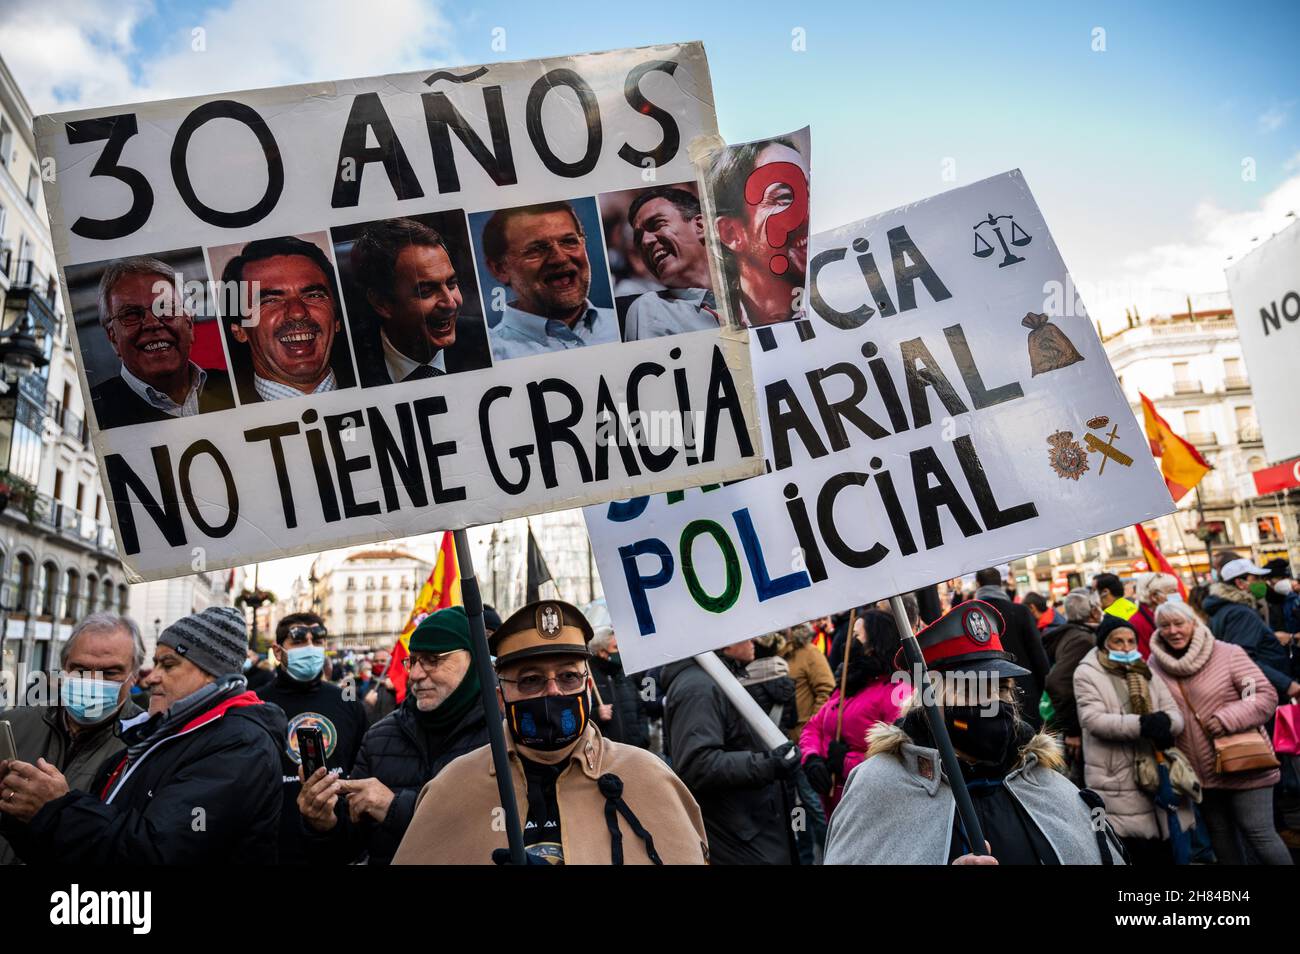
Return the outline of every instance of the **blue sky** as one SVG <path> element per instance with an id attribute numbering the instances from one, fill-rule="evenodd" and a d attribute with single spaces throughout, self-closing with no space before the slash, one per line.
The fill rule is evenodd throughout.
<path id="1" fill-rule="evenodd" d="M 1180 303 L 1184 294 L 1222 290 L 1225 259 L 1290 222 L 1285 213 L 1300 210 L 1300 64 L 1293 48 L 1300 31 L 1300 3 L 1225 4 L 1019 3 L 747 3 L 741 6 L 695 2 L 518 4 L 409 0 L 285 0 L 271 5 L 248 0 L 113 0 L 0 0 L 0 49 L 38 111 L 423 68 L 433 64 L 491 62 L 688 39 L 703 39 L 710 58 L 720 126 L 732 142 L 813 126 L 813 226 L 828 228 L 1018 166 L 1033 188 L 1093 315 L 1113 327 L 1131 302 L 1147 313 Z M 220 70 L 194 71 L 188 48 L 195 26 L 206 28 L 210 52 L 231 52 Z M 505 52 L 492 50 L 493 28 L 505 28 Z M 806 51 L 791 49 L 794 29 L 805 30 Z M 1104 30 L 1104 51 L 1094 50 L 1097 28 Z M 1242 177 L 1245 160 L 1253 161 L 1254 178 Z"/>

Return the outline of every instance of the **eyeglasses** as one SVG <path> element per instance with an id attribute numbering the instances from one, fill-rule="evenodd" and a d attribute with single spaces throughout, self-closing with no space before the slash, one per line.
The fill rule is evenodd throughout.
<path id="1" fill-rule="evenodd" d="M 320 624 L 295 625 L 288 628 L 286 641 L 295 644 L 304 644 L 310 641 L 311 636 L 322 638 L 328 635 L 326 627 Z"/>
<path id="2" fill-rule="evenodd" d="M 143 321 L 146 315 L 151 315 L 162 324 L 171 325 L 184 316 L 178 309 L 168 313 L 160 313 L 139 306 L 135 306 L 121 310 L 112 316 L 111 320 L 116 322 L 128 330 L 138 327 Z"/>
<path id="3" fill-rule="evenodd" d="M 408 671 L 412 671 L 417 664 L 427 674 L 432 674 L 445 665 L 448 660 L 458 654 L 467 651 L 462 649 L 458 649 L 439 654 L 423 653 L 416 653 L 404 658 L 401 665 Z"/>
<path id="4" fill-rule="evenodd" d="M 526 262 L 533 263 L 539 262 L 545 259 L 553 248 L 557 249 L 562 255 L 571 255 L 581 250 L 584 245 L 584 236 L 580 234 L 571 234 L 556 240 L 538 240 L 531 242 L 523 248 L 518 257 Z"/>
<path id="5" fill-rule="evenodd" d="M 576 692 L 584 686 L 589 673 L 585 670 L 576 671 L 566 670 L 550 676 L 539 673 L 530 673 L 516 680 L 498 677 L 499 681 L 516 685 L 519 691 L 526 696 L 538 695 L 545 691 L 549 684 L 553 679 L 562 693 L 568 694 Z"/>

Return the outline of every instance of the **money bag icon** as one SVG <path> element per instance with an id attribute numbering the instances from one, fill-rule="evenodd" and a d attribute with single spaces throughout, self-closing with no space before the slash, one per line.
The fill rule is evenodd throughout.
<path id="1" fill-rule="evenodd" d="M 1043 314 L 1030 312 L 1022 320 L 1022 325 L 1030 330 L 1028 338 L 1028 349 L 1031 365 L 1031 376 L 1059 369 L 1083 360 L 1083 356 L 1076 350 L 1066 335 Z"/>

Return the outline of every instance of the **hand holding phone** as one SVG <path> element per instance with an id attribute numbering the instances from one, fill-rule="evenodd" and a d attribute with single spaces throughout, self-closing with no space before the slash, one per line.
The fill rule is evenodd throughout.
<path id="1" fill-rule="evenodd" d="M 299 755 L 300 755 L 304 779 L 309 778 L 316 770 L 325 766 L 326 762 L 325 749 L 322 730 L 316 726 L 301 726 L 295 730 Z"/>

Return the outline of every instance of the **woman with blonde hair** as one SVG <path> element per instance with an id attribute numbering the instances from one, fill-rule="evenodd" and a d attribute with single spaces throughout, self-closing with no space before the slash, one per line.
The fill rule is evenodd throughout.
<path id="1" fill-rule="evenodd" d="M 1219 864 L 1246 864 L 1246 845 L 1256 861 L 1273 865 L 1290 865 L 1292 860 L 1273 824 L 1273 787 L 1281 778 L 1277 766 L 1227 772 L 1216 757 L 1215 742 L 1231 734 L 1259 733 L 1277 706 L 1277 692 L 1242 647 L 1216 639 L 1208 628 L 1186 604 L 1166 601 L 1156 609 L 1157 632 L 1152 640 L 1151 671 L 1169 685 L 1184 717 L 1185 728 L 1176 743 L 1193 765 L 1204 789 L 1201 808 Z"/>

